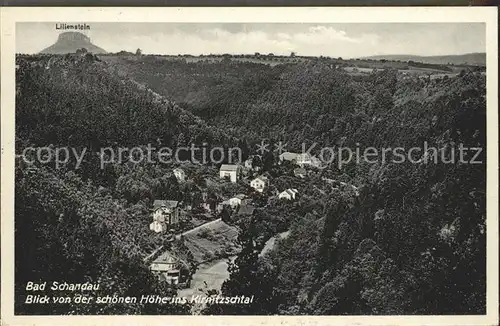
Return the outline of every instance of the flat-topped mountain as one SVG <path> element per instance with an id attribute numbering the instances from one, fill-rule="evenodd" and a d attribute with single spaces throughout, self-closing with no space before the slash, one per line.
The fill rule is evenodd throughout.
<path id="1" fill-rule="evenodd" d="M 79 32 L 65 32 L 60 34 L 57 41 L 52 45 L 48 47 L 40 52 L 42 54 L 58 54 L 75 53 L 78 49 L 85 48 L 89 52 L 96 54 L 102 54 L 107 52 L 105 50 L 91 43 L 91 41 L 89 37 Z"/>

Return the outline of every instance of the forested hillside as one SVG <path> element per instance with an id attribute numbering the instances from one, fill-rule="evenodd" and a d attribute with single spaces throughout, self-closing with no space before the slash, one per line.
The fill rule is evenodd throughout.
<path id="1" fill-rule="evenodd" d="M 175 291 L 158 282 L 141 259 L 162 243 L 163 239 L 149 230 L 151 201 L 156 198 L 184 199 L 184 195 L 190 197 L 189 185 L 179 185 L 171 173 L 173 167 L 169 164 L 141 162 L 132 164 L 127 156 L 121 163 L 117 160 L 100 169 L 99 148 L 137 147 L 149 144 L 175 147 L 192 143 L 231 144 L 231 139 L 179 107 L 131 81 L 120 79 L 107 71 L 107 65 L 91 54 L 83 55 L 50 56 L 18 58 L 16 106 L 16 150 L 19 155 L 29 146 L 46 148 L 39 160 L 35 158 L 35 151 L 30 151 L 25 159 L 35 162 L 29 165 L 20 158 L 16 167 L 15 211 L 16 247 L 16 293 L 23 299 L 16 301 L 16 312 L 32 314 L 59 313 L 123 314 L 188 313 L 189 306 L 128 304 L 104 305 L 37 305 L 23 304 L 26 282 L 48 280 L 81 283 L 85 281 L 100 285 L 100 291 L 94 294 L 115 294 L 121 296 L 139 296 L 146 294 L 175 295 Z M 54 162 L 55 150 L 66 147 L 85 155 L 79 167 L 74 157 L 57 169 Z M 187 253 L 187 248 L 177 248 L 178 254 Z"/>
<path id="2" fill-rule="evenodd" d="M 352 206 L 351 199 L 340 195 L 322 204 L 322 212 L 298 213 L 290 235 L 269 257 L 257 263 L 255 250 L 244 250 L 230 281 L 223 288 L 223 293 L 228 295 L 265 287 L 261 302 L 253 306 L 212 306 L 206 313 L 355 314 L 463 314 L 485 313 L 485 152 L 475 158 L 484 164 L 458 163 L 459 154 L 450 150 L 460 144 L 467 148 L 485 147 L 485 78 L 479 74 L 467 73 L 454 78 L 431 80 L 401 77 L 398 72 L 389 70 L 376 72 L 364 77 L 350 76 L 320 62 L 270 67 L 251 63 L 190 63 L 174 62 L 156 65 L 154 59 L 149 58 L 143 62 L 135 60 L 122 68 L 122 72 L 162 93 L 168 94 L 201 117 L 252 141 L 264 138 L 287 141 L 297 151 L 302 142 L 365 148 L 422 147 L 424 143 L 446 153 L 437 163 L 427 159 L 417 163 L 352 163 L 340 170 L 334 168 L 322 171 L 360 186 L 360 193 Z M 255 246 L 251 239 L 241 239 L 242 245 Z M 259 234 L 254 227 L 247 232 Z"/>
<path id="3" fill-rule="evenodd" d="M 313 60 L 304 63 L 269 66 L 263 64 L 234 62 L 228 59 L 215 63 L 200 62 L 170 61 L 152 56 L 139 59 L 134 57 L 103 58 L 120 76 L 126 76 L 147 86 L 159 93 L 174 99 L 181 106 L 207 121 L 211 125 L 221 126 L 251 143 L 264 139 L 287 141 L 290 149 L 300 150 L 303 143 L 328 146 L 343 144 L 353 145 L 357 142 L 367 146 L 390 145 L 404 146 L 424 140 L 435 116 L 440 121 L 446 118 L 441 111 L 452 108 L 448 103 L 441 103 L 448 90 L 455 92 L 457 87 L 473 88 L 476 82 L 484 84 L 484 77 L 469 72 L 466 78 L 452 80 L 447 77 L 433 80 L 404 76 L 396 70 L 387 69 L 362 76 L 351 75 L 324 60 Z M 388 129 L 390 128 L 378 137 L 371 137 L 380 128 Z M 440 105 L 444 108 L 433 112 L 427 107 Z M 484 117 L 470 113 L 476 120 Z M 413 139 L 401 143 L 401 139 L 406 137 Z M 389 139 L 397 134 L 398 139 Z"/>
<path id="4" fill-rule="evenodd" d="M 326 137 L 332 139 L 340 135 L 339 125 L 335 128 L 335 122 L 340 125 L 346 111 L 351 115 L 356 113 L 356 91 L 362 91 L 365 86 L 359 85 L 353 77 L 332 68 L 330 64 L 318 62 L 308 62 L 300 64 L 284 64 L 271 67 L 266 65 L 253 63 L 236 63 L 226 59 L 219 63 L 186 63 L 182 61 L 167 61 L 148 57 L 143 60 L 121 58 L 111 63 L 120 73 L 146 85 L 161 94 L 174 98 L 179 104 L 214 125 L 222 126 L 233 133 L 250 141 L 259 141 L 263 138 L 290 140 L 296 145 L 305 141 L 316 141 Z"/>
<path id="5" fill-rule="evenodd" d="M 486 65 L 486 53 L 467 53 L 469 54 L 456 55 L 434 56 L 424 56 L 402 55 L 387 55 L 371 56 L 367 58 L 379 60 L 384 59 L 386 60 L 417 61 L 434 64 L 442 64 L 446 65 L 451 63 L 456 65 L 465 64 L 484 66 Z"/>
<path id="6" fill-rule="evenodd" d="M 340 314 L 470 314 L 485 313 L 485 164 L 422 162 L 359 164 L 354 168 L 353 177 L 362 188 L 353 208 L 341 197 L 325 205 L 320 221 L 315 223 L 308 221 L 294 226 L 290 235 L 266 262 L 276 274 L 275 295 L 286 302 L 277 308 L 282 313 Z M 425 141 L 439 149 L 446 148 L 462 143 L 464 147 L 485 147 L 485 116 L 484 79 L 468 75 L 436 85 L 398 84 L 392 96 L 392 103 L 374 112 L 378 119 L 370 126 L 362 127 L 347 136 L 355 142 L 365 132 L 364 144 L 370 140 L 377 146 L 418 146 L 419 142 Z M 458 153 L 448 152 L 445 160 L 458 159 Z M 480 161 L 486 161 L 483 152 Z"/>
<path id="7" fill-rule="evenodd" d="M 449 150 L 461 143 L 465 148 L 485 147 L 485 82 L 483 77 L 470 74 L 458 78 L 436 82 L 396 81 L 388 71 L 370 77 L 365 83 L 367 91 L 355 94 L 365 99 L 346 112 L 325 114 L 311 133 L 317 137 L 326 137 L 325 143 L 334 142 L 339 135 L 346 137 L 345 144 L 378 147 L 421 147 L 424 141 L 438 149 L 445 149 L 447 153 L 442 160 L 398 163 L 385 162 L 352 164 L 337 172 L 339 176 L 361 187 L 353 206 L 351 197 L 340 194 L 323 203 L 323 209 L 317 214 L 303 213 L 292 226 L 290 234 L 271 254 L 252 267 L 252 249 L 244 250 L 243 267 L 235 272 L 223 291 L 236 293 L 238 281 L 253 274 L 259 277 L 247 289 L 250 293 L 259 284 L 265 284 L 269 310 L 253 307 L 218 307 L 226 313 L 242 313 L 320 314 L 485 314 L 485 203 L 485 152 L 477 157 L 482 164 L 458 163 L 459 153 Z M 322 134 L 319 126 L 329 118 L 334 121 Z M 285 107 L 287 97 L 277 95 L 277 101 Z M 340 85 L 346 93 L 352 85 Z M 337 135 L 335 130 L 339 121 L 343 121 Z M 314 94 L 314 86 L 303 97 Z M 253 246 L 251 241 L 246 241 L 247 248 Z M 261 125 L 270 121 L 262 118 Z"/>

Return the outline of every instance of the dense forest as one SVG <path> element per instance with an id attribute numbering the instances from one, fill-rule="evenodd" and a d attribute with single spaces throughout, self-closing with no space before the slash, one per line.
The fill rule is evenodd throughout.
<path id="1" fill-rule="evenodd" d="M 459 156 L 456 146 L 485 148 L 486 140 L 485 76 L 471 71 L 456 77 L 439 79 L 403 78 L 397 70 L 385 69 L 361 76 L 350 74 L 320 60 L 294 64 L 268 65 L 227 60 L 215 63 L 157 60 L 153 57 L 113 60 L 88 54 L 81 56 L 18 57 L 16 108 L 16 154 L 28 146 L 65 146 L 96 151 L 103 147 L 143 146 L 149 143 L 173 147 L 193 143 L 251 148 L 262 140 L 287 142 L 289 150 L 301 151 L 301 145 L 317 143 L 314 154 L 324 145 L 366 148 L 422 147 L 423 143 L 445 151 L 447 162 Z M 295 204 L 269 201 L 250 218 L 239 221 L 241 252 L 230 267 L 230 277 L 222 287 L 222 295 L 256 295 L 252 305 L 210 305 L 205 314 L 484 314 L 486 282 L 485 218 L 486 164 L 446 163 L 422 160 L 418 163 L 362 162 L 311 170 L 311 177 L 301 180 L 294 179 L 291 166 L 275 167 L 276 157 L 269 157 L 264 166 L 276 189 L 296 187 L 302 195 Z M 159 196 L 183 196 L 191 191 L 172 179 L 170 165 L 122 162 L 100 169 L 97 155 L 89 155 L 77 170 L 73 162 L 58 170 L 50 164 L 19 162 L 16 168 L 16 293 L 25 296 L 23 286 L 28 280 L 57 279 L 100 282 L 102 291 L 124 295 L 176 293 L 152 277 L 139 258 L 162 242 L 147 230 L 149 202 Z M 120 305 L 98 306 L 73 306 L 69 313 L 136 313 L 151 314 L 188 313 L 187 306 Z M 260 247 L 271 235 L 289 229 L 290 233 L 269 253 L 259 258 Z M 326 186 L 324 177 L 355 185 L 358 192 Z M 55 308 L 49 305 L 43 312 L 17 302 L 16 308 L 23 313 L 47 313 Z M 485 163 L 485 152 L 475 159 Z M 68 313 L 68 307 L 61 306 L 60 313 Z"/>
<path id="2" fill-rule="evenodd" d="M 32 165 L 20 158 L 16 167 L 15 219 L 16 249 L 16 292 L 22 299 L 16 301 L 16 310 L 22 313 L 97 313 L 102 314 L 125 313 L 189 313 L 187 305 L 73 305 L 37 305 L 23 304 L 26 281 L 59 280 L 98 283 L 103 294 L 112 293 L 123 296 L 139 296 L 145 294 L 175 295 L 175 291 L 159 284 L 142 261 L 143 257 L 163 242 L 160 236 L 149 232 L 150 206 L 153 199 L 165 197 L 178 200 L 191 193 L 188 185 L 179 185 L 171 173 L 173 167 L 168 164 L 133 163 L 128 161 L 111 163 L 101 170 L 99 160 L 98 149 L 103 146 L 139 146 L 152 143 L 157 145 L 191 141 L 223 143 L 232 141 L 216 129 L 210 127 L 189 113 L 131 82 L 116 78 L 107 72 L 104 64 L 91 54 L 80 56 L 31 57 L 27 60 L 21 60 L 17 75 L 16 116 L 16 148 L 18 156 L 29 146 L 37 148 L 44 146 L 49 149 L 41 160 L 36 160 L 34 150 L 26 158 Z M 74 158 L 58 169 L 50 159 L 60 147 L 70 147 L 80 152 L 85 148 L 89 151 L 78 169 Z"/>
<path id="3" fill-rule="evenodd" d="M 382 147 L 421 147 L 424 141 L 446 153 L 445 158 L 437 162 L 421 161 L 417 163 L 363 162 L 335 171 L 337 175 L 359 186 L 359 196 L 354 197 L 340 192 L 322 202 L 321 208 L 311 212 L 303 211 L 301 218 L 293 219 L 290 235 L 269 255 L 255 264 L 248 263 L 256 260 L 253 240 L 242 239 L 242 244 L 247 246 L 240 256 L 241 268 L 235 270 L 223 289 L 224 293 L 236 293 L 241 286 L 239 279 L 257 283 L 247 286 L 249 292 L 258 287 L 265 288 L 266 310 L 259 303 L 252 307 L 212 307 L 207 311 L 220 313 L 339 314 L 480 314 L 485 312 L 485 164 L 449 163 L 458 161 L 458 153 L 448 150 L 460 144 L 468 148 L 485 146 L 485 81 L 483 77 L 470 73 L 456 78 L 433 81 L 398 80 L 395 71 L 378 72 L 358 82 L 325 66 L 292 67 L 292 74 L 282 78 L 259 98 L 256 107 L 270 108 L 263 115 L 238 126 L 254 126 L 263 133 L 274 128 L 280 137 L 288 137 L 291 142 L 305 138 L 325 144 L 336 143 L 341 137 L 343 144 Z M 301 125 L 302 134 L 294 134 L 293 129 L 278 131 L 279 126 Z M 237 109 L 224 115 L 236 124 L 241 112 Z M 485 162 L 484 151 L 478 160 Z M 276 102 L 268 100 L 272 93 Z"/>

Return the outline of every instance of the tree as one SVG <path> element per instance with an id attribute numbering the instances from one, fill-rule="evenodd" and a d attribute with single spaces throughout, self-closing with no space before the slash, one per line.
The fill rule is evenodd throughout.
<path id="1" fill-rule="evenodd" d="M 328 203 L 325 209 L 325 220 L 320 238 L 320 243 L 317 257 L 318 265 L 316 272 L 319 274 L 323 273 L 327 269 L 336 266 L 336 261 L 338 257 L 337 248 L 339 240 L 335 235 L 337 231 L 347 206 L 341 197 L 332 202 Z"/>
<path id="2" fill-rule="evenodd" d="M 139 56 L 143 55 L 142 54 L 142 51 L 139 47 L 136 51 L 136 55 Z"/>

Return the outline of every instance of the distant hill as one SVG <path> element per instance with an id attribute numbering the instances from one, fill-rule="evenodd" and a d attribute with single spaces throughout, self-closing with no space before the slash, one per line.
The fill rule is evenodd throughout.
<path id="1" fill-rule="evenodd" d="M 363 59 L 383 60 L 382 59 L 394 61 L 396 60 L 405 61 L 413 61 L 434 64 L 452 64 L 459 65 L 464 64 L 486 66 L 486 53 L 468 53 L 470 54 L 456 55 L 434 56 L 426 56 L 404 55 L 381 55 L 365 57 Z"/>
<path id="2" fill-rule="evenodd" d="M 58 54 L 75 53 L 78 49 L 85 48 L 89 52 L 96 54 L 103 54 L 107 52 L 105 50 L 91 43 L 90 38 L 83 34 L 78 32 L 65 32 L 60 34 L 57 41 L 52 45 L 46 48 L 39 53 L 44 54 Z"/>

